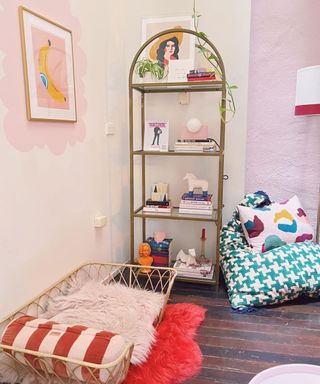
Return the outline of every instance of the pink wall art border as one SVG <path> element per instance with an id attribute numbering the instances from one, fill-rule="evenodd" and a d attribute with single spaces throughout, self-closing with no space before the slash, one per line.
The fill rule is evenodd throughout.
<path id="1" fill-rule="evenodd" d="M 78 19 L 72 16 L 69 1 L 59 1 L 59 7 L 56 2 L 33 0 L 25 0 L 24 6 L 35 13 L 54 22 L 72 32 L 74 63 L 74 78 L 68 80 L 68 63 L 59 56 L 69 43 L 64 39 L 51 32 L 46 44 L 43 43 L 44 34 L 40 18 L 39 30 L 34 24 L 30 34 L 33 45 L 38 52 L 47 45 L 46 49 L 50 49 L 48 41 L 55 39 L 57 56 L 51 55 L 51 65 L 59 63 L 61 68 L 59 76 L 55 77 L 55 87 L 66 99 L 48 97 L 48 91 L 44 89 L 41 76 L 34 76 L 34 103 L 41 108 L 51 109 L 58 112 L 55 119 L 51 119 L 52 115 L 45 115 L 38 121 L 28 121 L 26 105 L 26 98 L 24 86 L 23 55 L 20 42 L 21 41 L 19 23 L 19 1 L 15 0 L 8 1 L 0 0 L 0 24 L 7 34 L 0 34 L 0 49 L 5 55 L 3 62 L 3 71 L 4 75 L 0 80 L 0 98 L 7 110 L 4 117 L 3 128 L 9 143 L 18 150 L 25 152 L 30 151 L 36 147 L 41 148 L 47 148 L 56 155 L 63 154 L 69 144 L 71 146 L 84 141 L 86 128 L 83 117 L 86 111 L 86 101 L 84 97 L 84 84 L 82 79 L 86 72 L 86 57 L 79 44 L 81 29 Z M 66 111 L 69 107 L 71 102 L 74 106 L 73 114 L 66 115 Z M 34 59 L 34 71 L 40 72 L 39 61 Z M 75 97 L 69 89 L 74 86 L 73 91 L 76 95 L 77 107 L 77 114 L 75 108 Z M 54 69 L 47 67 L 48 72 Z M 55 120 L 69 120 L 67 122 Z M 42 121 L 47 119 L 52 121 Z"/>

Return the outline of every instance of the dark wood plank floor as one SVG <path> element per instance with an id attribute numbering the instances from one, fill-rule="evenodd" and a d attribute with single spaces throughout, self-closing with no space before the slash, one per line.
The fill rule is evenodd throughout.
<path id="1" fill-rule="evenodd" d="M 207 309 L 206 318 L 198 333 L 197 339 L 203 354 L 203 364 L 202 369 L 198 376 L 186 381 L 185 384 L 246 384 L 260 371 L 280 364 L 301 363 L 320 365 L 320 300 L 300 299 L 283 305 L 260 308 L 254 312 L 243 314 L 239 314 L 231 309 L 224 286 L 217 291 L 214 287 L 200 285 L 175 283 L 170 302 L 186 302 L 195 303 L 203 306 Z"/>

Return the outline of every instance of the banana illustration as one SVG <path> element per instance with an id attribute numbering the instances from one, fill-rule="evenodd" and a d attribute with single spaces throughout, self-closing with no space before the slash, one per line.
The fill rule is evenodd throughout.
<path id="1" fill-rule="evenodd" d="M 48 74 L 47 60 L 49 48 L 51 47 L 51 42 L 52 41 L 48 40 L 48 45 L 45 45 L 40 48 L 38 59 L 39 64 L 40 76 L 41 81 L 43 85 L 47 90 L 49 94 L 55 101 L 63 103 L 67 100 L 61 91 L 57 89 L 52 80 L 49 73 Z"/>

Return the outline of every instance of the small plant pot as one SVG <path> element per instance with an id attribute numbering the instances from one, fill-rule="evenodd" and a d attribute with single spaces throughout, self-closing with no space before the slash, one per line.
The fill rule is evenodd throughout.
<path id="1" fill-rule="evenodd" d="M 166 81 L 166 79 L 165 78 L 161 79 L 159 79 L 155 76 L 150 73 L 146 73 L 143 78 L 139 77 L 138 76 L 140 84 L 141 83 L 161 83 Z"/>

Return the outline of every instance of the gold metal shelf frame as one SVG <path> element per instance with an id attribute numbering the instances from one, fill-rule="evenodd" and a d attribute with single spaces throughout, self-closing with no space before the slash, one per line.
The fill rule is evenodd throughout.
<path id="1" fill-rule="evenodd" d="M 222 223 L 223 195 L 224 153 L 225 144 L 226 98 L 226 79 L 223 61 L 219 52 L 208 38 L 192 30 L 187 29 L 173 28 L 157 33 L 146 41 L 138 50 L 132 61 L 129 73 L 129 135 L 130 157 L 130 256 L 132 264 L 135 258 L 134 242 L 135 228 L 135 218 L 140 218 L 142 223 L 142 241 L 146 240 L 146 219 L 190 220 L 195 221 L 207 221 L 216 224 L 216 244 L 215 267 L 215 278 L 213 277 L 210 283 L 219 285 L 219 256 L 220 234 Z M 141 126 L 140 131 L 142 144 L 144 142 L 145 120 L 145 94 L 150 93 L 195 92 L 221 92 L 221 103 L 222 111 L 220 121 L 220 152 L 200 153 L 175 152 L 171 151 L 165 152 L 154 152 L 134 149 L 134 116 L 133 93 L 135 91 L 139 92 L 141 99 Z M 219 159 L 218 186 L 217 207 L 212 216 L 202 217 L 191 215 L 180 215 L 175 208 L 170 214 L 146 213 L 142 213 L 142 207 L 146 200 L 146 156 L 212 156 Z M 138 83 L 134 82 L 135 67 L 141 54 L 147 46 L 159 37 L 176 32 L 185 33 L 195 36 L 209 45 L 218 60 L 217 64 L 221 74 L 221 81 L 201 81 L 194 83 L 185 82 L 177 83 L 171 83 L 167 82 L 159 83 Z M 141 156 L 142 190 L 142 200 L 139 207 L 135 209 L 134 194 L 134 184 L 135 180 L 134 169 L 134 156 Z M 202 279 L 179 278 L 179 280 L 196 282 L 209 284 L 208 280 Z"/>

